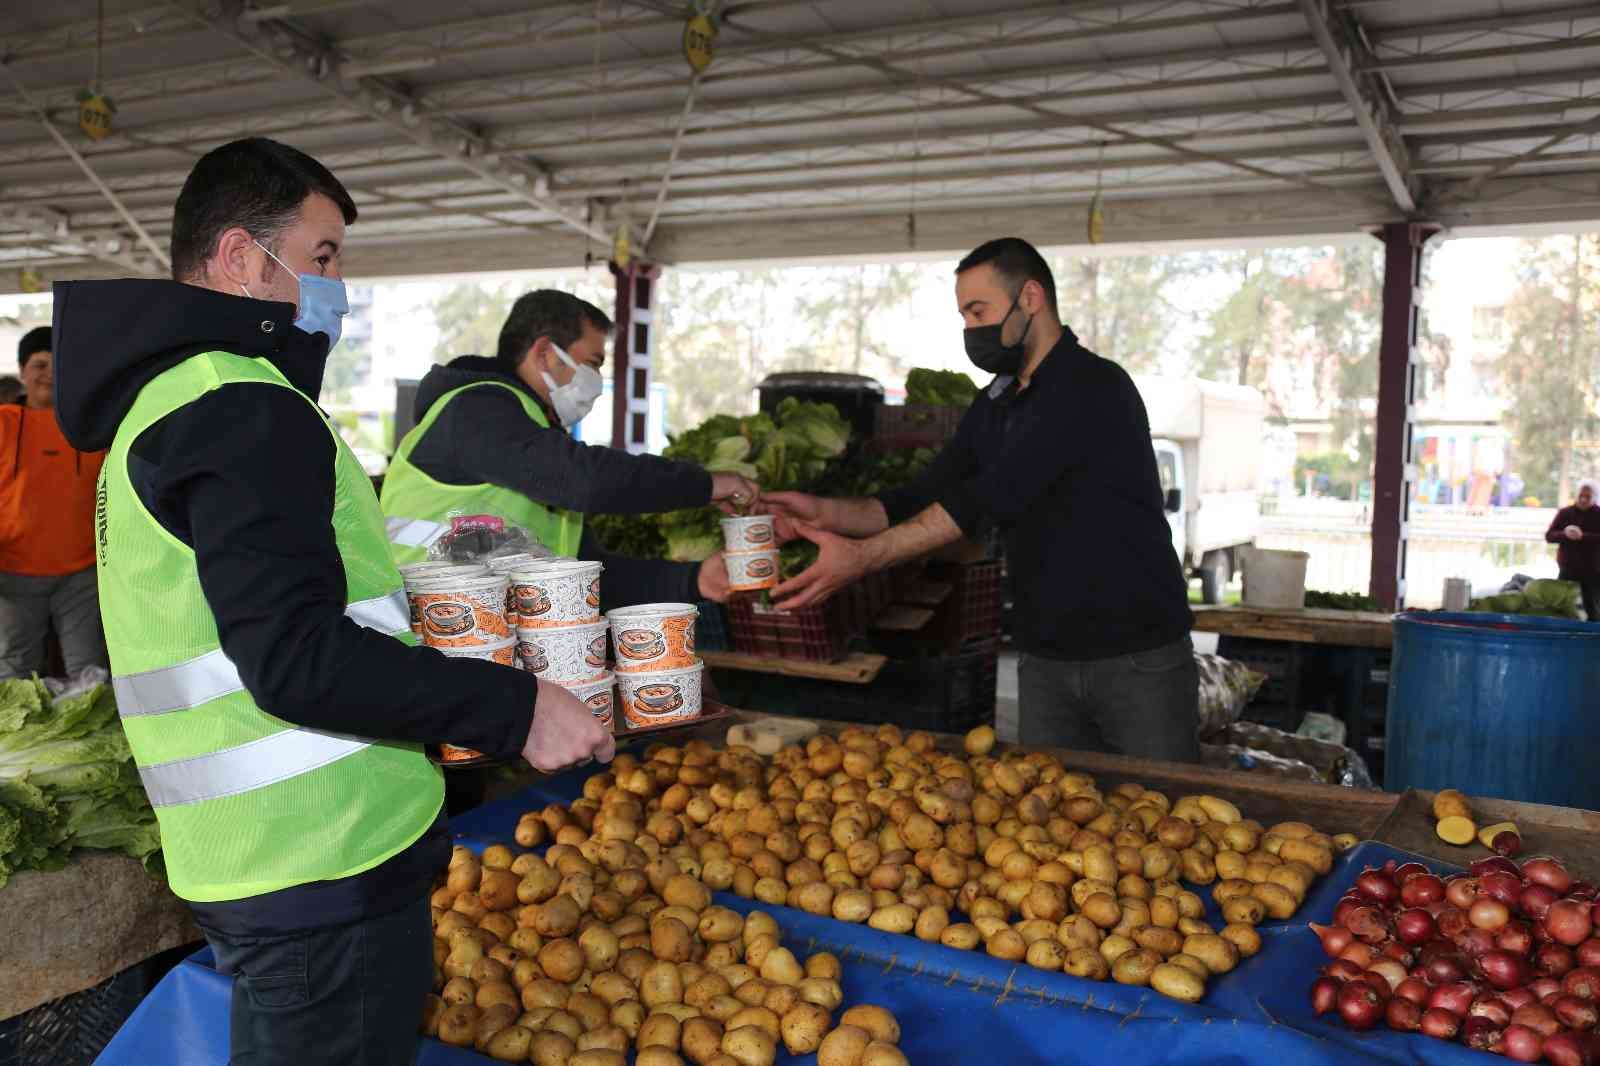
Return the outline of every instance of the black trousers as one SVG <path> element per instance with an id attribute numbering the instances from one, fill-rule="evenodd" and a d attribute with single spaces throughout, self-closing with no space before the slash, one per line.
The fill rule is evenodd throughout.
<path id="1" fill-rule="evenodd" d="M 417 1055 L 421 1011 L 433 979 L 430 909 L 425 897 L 399 911 L 348 924 L 277 937 L 228 937 L 206 930 L 220 972 L 233 976 L 230 1066 L 413 1066 Z"/>

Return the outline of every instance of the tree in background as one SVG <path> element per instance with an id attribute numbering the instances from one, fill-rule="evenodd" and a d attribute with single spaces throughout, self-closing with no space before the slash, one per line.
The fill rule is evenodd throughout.
<path id="1" fill-rule="evenodd" d="M 809 268 L 810 277 L 802 278 L 794 309 L 805 325 L 807 336 L 791 351 L 788 361 L 801 360 L 806 368 L 863 373 L 879 377 L 902 378 L 915 363 L 914 354 L 897 347 L 890 317 L 908 304 L 917 286 L 930 280 L 927 267 L 917 264 L 865 264 L 853 267 Z"/>
<path id="2" fill-rule="evenodd" d="M 1057 280 L 1059 310 L 1063 321 L 1092 352 L 1123 365 L 1130 373 L 1157 369 L 1185 313 L 1172 300 L 1175 287 L 1201 276 L 1210 268 L 1206 256 L 1189 253 L 1155 256 L 1057 258 L 1050 263 Z"/>
<path id="3" fill-rule="evenodd" d="M 1504 418 L 1512 430 L 1519 471 L 1530 495 L 1560 507 L 1568 502 L 1584 442 L 1593 442 L 1600 433 L 1597 399 L 1600 390 L 1600 235 L 1574 235 L 1521 242 L 1518 265 L 1519 284 L 1505 308 L 1509 340 L 1500 364 L 1510 401 Z"/>
<path id="4" fill-rule="evenodd" d="M 668 269 L 663 275 L 655 358 L 655 380 L 667 385 L 668 425 L 675 433 L 690 428 L 716 413 L 746 413 L 754 409 L 753 390 L 762 375 L 776 368 L 782 354 L 777 322 L 787 313 L 786 287 L 779 270 L 701 271 Z"/>

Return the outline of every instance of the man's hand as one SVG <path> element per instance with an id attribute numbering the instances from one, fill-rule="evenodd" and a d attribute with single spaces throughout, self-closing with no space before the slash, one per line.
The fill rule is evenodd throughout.
<path id="1" fill-rule="evenodd" d="M 700 598 L 718 603 L 725 603 L 731 593 L 724 552 L 717 552 L 701 562 L 697 577 L 697 586 Z"/>
<path id="2" fill-rule="evenodd" d="M 798 539 L 801 535 L 796 528 L 800 522 L 818 529 L 828 530 L 825 518 L 828 501 L 822 497 L 800 492 L 786 491 L 763 494 L 760 501 L 764 510 L 773 515 L 776 539 L 780 544 Z"/>
<path id="3" fill-rule="evenodd" d="M 1570 525 L 1564 528 L 1564 533 L 1567 538 L 1572 541 L 1581 541 L 1584 535 L 1582 529 L 1575 525 Z"/>
<path id="4" fill-rule="evenodd" d="M 759 487 L 752 481 L 738 474 L 729 472 L 716 472 L 711 475 L 712 479 L 712 489 L 710 502 L 717 506 L 727 514 L 743 514 L 753 506 L 759 497 Z"/>
<path id="5" fill-rule="evenodd" d="M 592 759 L 609 764 L 615 753 L 615 742 L 610 730 L 599 722 L 587 706 L 570 692 L 558 685 L 541 679 L 538 683 L 538 698 L 532 724 L 522 751 L 523 758 L 537 771 L 552 773 Z"/>
<path id="6" fill-rule="evenodd" d="M 773 589 L 772 595 L 782 609 L 796 609 L 823 602 L 840 589 L 865 575 L 871 568 L 867 552 L 861 542 L 822 531 L 799 521 L 794 527 L 798 534 L 818 545 L 819 553 L 817 561 L 803 572 Z"/>

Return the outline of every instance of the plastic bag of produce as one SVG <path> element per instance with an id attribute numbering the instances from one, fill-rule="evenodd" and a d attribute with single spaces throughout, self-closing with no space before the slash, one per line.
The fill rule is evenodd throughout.
<path id="1" fill-rule="evenodd" d="M 1318 782 L 1324 781 L 1321 774 L 1314 766 L 1299 760 L 1280 757 L 1263 750 L 1253 749 L 1239 744 L 1216 744 L 1200 743 L 1201 764 L 1212 768 L 1263 773 L 1279 777 Z"/>
<path id="2" fill-rule="evenodd" d="M 1212 655 L 1196 653 L 1195 657 L 1199 680 L 1199 738 L 1209 738 L 1221 732 L 1238 720 L 1243 710 L 1267 679 L 1266 675 L 1253 671 L 1243 664 Z"/>
<path id="3" fill-rule="evenodd" d="M 1376 789 L 1362 755 L 1349 747 L 1297 735 L 1257 723 L 1234 722 L 1218 739 L 1221 743 L 1243 747 L 1307 764 L 1315 768 L 1319 781 L 1356 788 Z"/>

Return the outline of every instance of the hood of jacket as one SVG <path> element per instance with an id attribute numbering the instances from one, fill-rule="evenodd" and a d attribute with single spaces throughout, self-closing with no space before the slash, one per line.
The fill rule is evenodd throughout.
<path id="1" fill-rule="evenodd" d="M 214 350 L 267 359 L 297 388 L 316 402 L 327 359 L 326 337 L 294 328 L 295 304 L 230 295 L 171 280 L 124 279 L 120 280 L 59 282 L 53 286 L 53 359 L 55 408 L 63 433 L 76 448 L 89 452 L 107 448 L 143 386 L 161 373 L 196 354 Z"/>
<path id="2" fill-rule="evenodd" d="M 495 359 L 473 355 L 459 356 L 446 364 L 433 366 L 419 383 L 414 408 L 414 420 L 419 423 L 424 419 L 428 411 L 443 395 L 461 387 L 486 381 L 492 381 L 508 385 L 534 399 L 554 426 L 558 424 L 547 403 L 520 379 L 505 372 L 501 363 Z"/>

